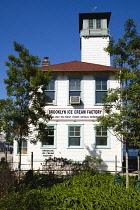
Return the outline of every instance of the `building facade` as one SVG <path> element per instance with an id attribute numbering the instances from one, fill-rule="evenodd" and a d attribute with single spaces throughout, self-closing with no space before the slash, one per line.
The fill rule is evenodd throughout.
<path id="1" fill-rule="evenodd" d="M 44 143 L 39 142 L 35 145 L 30 143 L 30 137 L 28 142 L 23 142 L 22 149 L 22 169 L 30 169 L 31 161 L 31 154 L 33 154 L 34 169 L 42 169 L 42 165 L 48 157 L 61 157 L 73 160 L 73 161 L 82 162 L 87 155 L 103 159 L 103 162 L 100 168 L 104 170 L 115 171 L 115 156 L 117 156 L 117 164 L 121 171 L 122 161 L 122 144 L 112 135 L 110 131 L 106 129 L 102 129 L 96 132 L 95 127 L 98 124 L 97 119 L 99 116 L 104 115 L 104 109 L 100 99 L 108 89 L 118 87 L 119 85 L 118 81 L 116 81 L 114 76 L 115 72 L 115 68 L 110 66 L 110 57 L 108 53 L 103 50 L 107 47 L 109 39 L 109 33 L 108 26 L 111 13 L 87 13 L 79 15 L 79 24 L 81 44 L 81 61 L 74 61 L 52 65 L 50 65 L 46 58 L 40 70 L 47 71 L 53 68 L 53 77 L 46 89 L 45 93 L 46 97 L 46 108 L 45 106 L 46 113 L 51 115 L 52 119 L 47 123 L 48 127 L 48 137 Z M 18 162 L 18 155 L 17 142 L 14 142 L 14 162 Z"/>

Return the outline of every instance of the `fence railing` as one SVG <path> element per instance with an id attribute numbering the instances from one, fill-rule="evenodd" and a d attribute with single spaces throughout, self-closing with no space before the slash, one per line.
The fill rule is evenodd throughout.
<path id="1" fill-rule="evenodd" d="M 68 175 L 66 174 L 77 173 L 78 171 L 82 171 L 86 166 L 81 163 L 74 162 L 66 160 L 62 158 L 53 160 L 47 160 L 43 163 L 40 164 L 40 169 L 36 170 L 33 169 L 33 157 L 32 160 L 29 164 L 21 164 L 22 171 L 24 171 L 26 172 L 30 170 L 39 171 L 45 173 L 49 173 L 61 175 L 60 174 Z M 130 174 L 133 175 L 138 175 L 139 178 L 140 176 L 140 156 L 139 156 L 134 160 L 136 161 L 132 160 L 132 165 L 130 164 L 128 169 Z M 6 152 L 4 153 L 0 153 L 0 161 L 7 161 L 9 164 L 12 170 L 16 171 L 17 169 L 18 171 L 18 162 L 13 162 L 12 154 L 8 153 L 10 154 L 10 158 L 7 158 L 7 154 Z M 115 170 L 109 172 L 116 173 L 120 173 L 125 174 L 125 172 L 126 168 L 124 162 L 122 167 L 121 167 L 117 165 L 117 156 L 115 156 Z M 107 171 L 107 168 L 102 164 L 94 164 L 93 167 L 101 171 Z M 131 159 L 130 158 L 129 163 L 131 163 Z M 135 163 L 135 170 L 134 167 L 134 161 Z M 125 163 L 125 160 L 124 161 Z"/>

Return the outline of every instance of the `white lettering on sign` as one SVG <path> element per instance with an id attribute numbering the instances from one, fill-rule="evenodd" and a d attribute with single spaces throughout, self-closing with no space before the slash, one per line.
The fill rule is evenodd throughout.
<path id="1" fill-rule="evenodd" d="M 91 108 L 77 109 L 69 108 L 71 109 L 65 108 L 49 108 L 47 111 L 48 114 L 51 115 L 52 119 L 50 120 L 97 120 L 98 117 L 103 115 L 103 109 L 101 108 Z"/>

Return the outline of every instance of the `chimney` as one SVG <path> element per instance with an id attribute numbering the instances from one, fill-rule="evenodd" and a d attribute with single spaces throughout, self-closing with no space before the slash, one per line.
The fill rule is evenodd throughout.
<path id="1" fill-rule="evenodd" d="M 42 66 L 49 66 L 50 65 L 50 61 L 49 60 L 48 61 L 49 57 L 44 57 L 44 61 L 42 61 Z"/>

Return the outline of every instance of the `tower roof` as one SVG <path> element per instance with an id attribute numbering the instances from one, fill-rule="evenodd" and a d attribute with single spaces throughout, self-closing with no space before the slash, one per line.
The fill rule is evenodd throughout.
<path id="1" fill-rule="evenodd" d="M 107 27 L 108 27 L 110 19 L 111 13 L 112 12 L 105 12 L 101 13 L 80 13 L 79 16 L 79 33 L 82 29 L 83 19 L 107 19 Z"/>
<path id="2" fill-rule="evenodd" d="M 61 63 L 47 66 L 43 66 L 39 68 L 43 71 L 46 71 L 50 69 L 53 69 L 54 72 L 113 72 L 117 70 L 117 68 L 109 66 L 102 65 L 90 63 L 78 61 L 73 61 L 69 62 Z"/>

